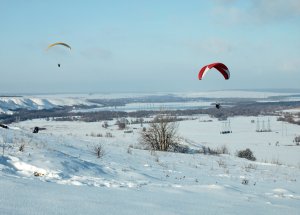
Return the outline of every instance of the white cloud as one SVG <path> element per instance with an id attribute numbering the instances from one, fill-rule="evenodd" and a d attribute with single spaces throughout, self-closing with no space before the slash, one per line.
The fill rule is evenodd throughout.
<path id="1" fill-rule="evenodd" d="M 255 24 L 262 24 L 276 22 L 281 22 L 290 20 L 296 18 L 300 18 L 300 0 L 247 0 L 243 1 L 231 0 L 215 0 L 214 3 L 215 3 L 212 12 L 213 15 L 217 21 L 223 24 L 246 24 L 250 23 Z"/>
<path id="2" fill-rule="evenodd" d="M 286 20 L 295 17 L 299 17 L 300 15 L 300 1 L 298 0 L 274 0 L 270 1 L 264 0 L 253 0 L 252 11 L 253 11 L 255 16 L 261 21 L 271 21 Z"/>

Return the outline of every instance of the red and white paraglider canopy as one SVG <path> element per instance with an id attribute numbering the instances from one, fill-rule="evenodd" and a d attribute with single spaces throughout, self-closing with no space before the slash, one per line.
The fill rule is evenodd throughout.
<path id="1" fill-rule="evenodd" d="M 230 77 L 230 73 L 229 70 L 226 65 L 225 65 L 222 63 L 214 63 L 207 65 L 203 67 L 200 71 L 198 75 L 199 80 L 203 80 L 202 79 L 207 72 L 211 69 L 214 68 L 218 70 L 224 77 L 227 81 Z"/>

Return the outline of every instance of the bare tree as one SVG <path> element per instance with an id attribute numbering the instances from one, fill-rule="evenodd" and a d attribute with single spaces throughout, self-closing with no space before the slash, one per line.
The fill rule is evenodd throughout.
<path id="1" fill-rule="evenodd" d="M 104 121 L 102 125 L 103 128 L 108 128 L 108 122 L 106 121 Z"/>
<path id="2" fill-rule="evenodd" d="M 170 149 L 171 147 L 176 148 L 174 147 L 178 146 L 179 138 L 177 135 L 177 131 L 178 125 L 174 119 L 175 118 L 169 117 L 171 116 L 158 115 L 150 124 L 149 128 L 147 130 L 143 130 L 141 133 L 140 142 L 144 145 L 148 147 L 153 150 L 166 151 Z"/>

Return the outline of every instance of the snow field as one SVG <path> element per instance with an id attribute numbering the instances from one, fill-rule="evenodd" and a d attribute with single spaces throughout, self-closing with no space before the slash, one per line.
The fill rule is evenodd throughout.
<path id="1" fill-rule="evenodd" d="M 0 129 L 0 143 L 6 142 L 5 154 L 0 159 L 0 192 L 6 195 L 0 195 L 0 210 L 1 214 L 143 214 L 230 214 L 284 214 L 298 214 L 300 198 L 300 181 L 299 147 L 291 146 L 294 135 L 299 133 L 298 126 L 286 124 L 288 133 L 282 128 L 282 124 L 273 117 L 259 117 L 260 121 L 270 119 L 272 132 L 261 133 L 255 132 L 256 124 L 251 122 L 254 117 L 237 117 L 230 119 L 231 128 L 233 133 L 221 135 L 222 123 L 207 116 L 199 116 L 196 120 L 180 121 L 178 131 L 184 143 L 195 149 L 199 149 L 203 146 L 214 148 L 224 145 L 228 147 L 230 154 L 217 156 L 200 154 L 185 154 L 166 152 L 153 152 L 141 149 L 138 139 L 141 128 L 139 124 L 128 126 L 134 133 L 125 133 L 117 128 L 113 121 L 109 121 L 110 126 L 106 129 L 101 126 L 102 122 L 87 123 L 83 122 L 64 122 L 48 121 L 41 119 L 22 122 L 13 125 L 16 129 Z M 257 158 L 256 162 L 246 160 L 235 157 L 235 150 L 250 148 Z M 105 152 L 103 158 L 97 158 L 93 151 L 93 145 L 102 144 Z M 31 134 L 33 126 L 45 127 L 46 129 L 37 134 Z M 19 152 L 18 147 L 25 142 L 24 152 Z M 278 158 L 281 164 L 272 162 L 272 158 Z M 92 133 L 96 134 L 101 133 L 103 137 L 91 136 Z M 113 137 L 104 137 L 107 132 L 111 133 Z M 35 177 L 35 172 L 41 174 Z"/>

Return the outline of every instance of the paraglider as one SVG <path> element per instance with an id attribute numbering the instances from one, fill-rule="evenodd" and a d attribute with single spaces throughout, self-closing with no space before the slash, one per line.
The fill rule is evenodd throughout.
<path id="1" fill-rule="evenodd" d="M 71 46 L 65 43 L 61 42 L 55 42 L 57 43 L 50 44 L 47 49 L 48 50 L 55 46 L 63 46 L 71 50 Z M 60 63 L 56 64 L 59 66 L 57 67 L 61 67 L 61 64 Z"/>
<path id="2" fill-rule="evenodd" d="M 214 63 L 207 65 L 201 68 L 201 69 L 198 75 L 199 80 L 203 80 L 202 79 L 210 69 L 215 68 L 217 70 L 224 76 L 225 80 L 228 80 L 230 78 L 230 74 L 229 70 L 226 65 L 225 65 L 222 63 Z"/>
<path id="3" fill-rule="evenodd" d="M 51 48 L 52 47 L 56 46 L 57 45 L 61 45 L 66 47 L 70 49 L 71 51 L 71 46 L 68 45 L 68 44 L 61 42 L 55 42 L 57 43 L 50 44 L 47 49 L 47 50 Z"/>
<path id="4" fill-rule="evenodd" d="M 230 77 L 230 73 L 228 67 L 222 63 L 221 63 L 215 62 L 217 63 L 213 63 L 203 66 L 199 72 L 198 76 L 199 80 L 202 80 L 203 78 L 209 70 L 213 68 L 220 72 L 227 81 Z M 221 107 L 221 104 L 217 102 L 215 104 L 215 108 L 218 109 L 222 108 Z"/>

